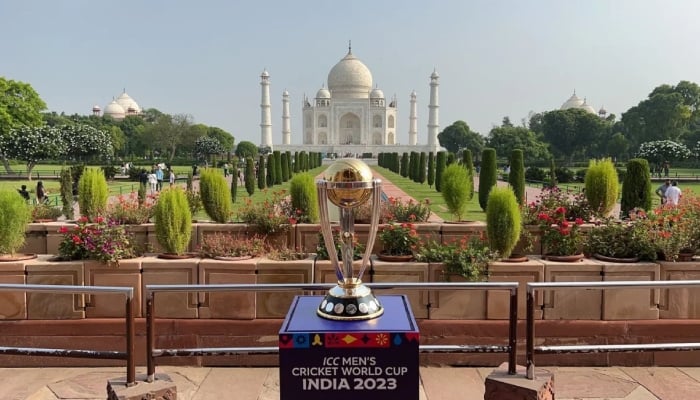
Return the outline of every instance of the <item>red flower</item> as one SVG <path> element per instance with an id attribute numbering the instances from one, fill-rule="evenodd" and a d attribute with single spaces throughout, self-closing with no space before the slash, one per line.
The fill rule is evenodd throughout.
<path id="1" fill-rule="evenodd" d="M 576 225 L 582 225 L 584 222 L 582 218 L 576 218 L 575 221 Z"/>
<path id="2" fill-rule="evenodd" d="M 68 228 L 64 226 L 61 226 L 59 229 L 59 233 L 64 234 L 68 232 Z"/>
<path id="3" fill-rule="evenodd" d="M 563 215 L 566 214 L 566 209 L 564 207 L 560 206 L 555 211 L 555 213 Z"/>

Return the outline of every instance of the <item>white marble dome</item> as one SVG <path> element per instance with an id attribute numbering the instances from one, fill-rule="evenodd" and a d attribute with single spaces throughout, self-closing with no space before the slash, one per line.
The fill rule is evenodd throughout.
<path id="1" fill-rule="evenodd" d="M 370 98 L 375 99 L 382 99 L 384 98 L 384 94 L 382 90 L 378 88 L 376 88 L 372 90 L 370 94 Z"/>
<path id="2" fill-rule="evenodd" d="M 574 92 L 570 98 L 564 102 L 560 108 L 562 110 L 573 108 L 579 108 L 583 105 L 584 101 L 584 100 L 578 97 L 575 92 Z"/>
<path id="3" fill-rule="evenodd" d="M 584 100 L 583 104 L 578 108 L 580 108 L 592 114 L 598 114 L 594 107 L 592 107 L 589 103 L 588 105 L 585 99 Z"/>
<path id="4" fill-rule="evenodd" d="M 126 112 L 124 108 L 115 100 L 114 100 L 104 108 L 103 115 L 112 117 L 117 120 L 121 120 L 126 116 Z"/>
<path id="5" fill-rule="evenodd" d="M 319 89 L 316 95 L 316 98 L 321 99 L 330 99 L 331 97 L 330 91 L 324 87 L 320 88 L 322 89 Z"/>
<path id="6" fill-rule="evenodd" d="M 371 73 L 367 66 L 358 59 L 349 51 L 347 55 L 336 64 L 330 71 L 328 75 L 328 87 L 335 97 L 367 98 L 370 91 L 372 89 L 373 81 Z"/>
<path id="7" fill-rule="evenodd" d="M 123 109 L 128 111 L 131 114 L 137 114 L 141 112 L 141 110 L 138 104 L 124 91 L 122 94 L 117 97 L 116 101 Z"/>

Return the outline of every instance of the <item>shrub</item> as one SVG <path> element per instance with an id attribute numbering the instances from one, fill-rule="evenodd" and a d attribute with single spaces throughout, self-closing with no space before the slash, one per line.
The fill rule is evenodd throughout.
<path id="1" fill-rule="evenodd" d="M 383 202 L 382 213 L 388 221 L 405 222 L 427 222 L 431 214 L 430 205 L 430 200 L 426 198 L 423 202 L 416 202 L 411 198 L 405 203 L 398 199 L 390 197 L 387 202 Z"/>
<path id="2" fill-rule="evenodd" d="M 106 263 L 114 263 L 121 259 L 133 258 L 142 254 L 142 249 L 138 249 L 132 235 L 127 232 L 124 226 L 116 222 L 98 216 L 91 224 L 87 217 L 80 217 L 77 225 L 73 228 L 62 226 L 58 232 L 64 235 L 59 246 L 59 255 L 62 259 L 71 260 L 80 260 L 87 259 L 100 261 Z"/>
<path id="3" fill-rule="evenodd" d="M 198 250 L 198 254 L 202 257 L 214 258 L 219 257 L 259 257 L 267 252 L 267 247 L 264 238 L 257 236 L 249 237 L 236 235 L 229 233 L 218 232 L 208 235 L 204 235 Z"/>
<path id="4" fill-rule="evenodd" d="M 408 153 L 404 152 L 402 155 L 400 163 L 400 175 L 405 178 L 407 178 L 409 173 L 408 164 L 409 166 L 409 160 Z"/>
<path id="5" fill-rule="evenodd" d="M 78 196 L 80 212 L 83 216 L 87 216 L 91 220 L 104 213 L 106 209 L 108 197 L 108 185 L 102 170 L 94 168 L 86 168 L 80 179 L 78 186 Z"/>
<path id="6" fill-rule="evenodd" d="M 534 167 L 528 167 L 525 172 L 525 179 L 529 182 L 543 182 L 545 179 L 545 173 L 541 168 L 532 166 Z"/>
<path id="7" fill-rule="evenodd" d="M 468 203 L 468 175 L 466 169 L 456 164 L 452 164 L 446 168 L 442 177 L 441 185 L 442 189 L 442 196 L 450 213 L 455 217 L 457 221 L 461 221 L 465 214 Z"/>
<path id="8" fill-rule="evenodd" d="M 287 193 L 283 190 L 279 190 L 265 196 L 265 200 L 254 204 L 250 198 L 246 199 L 245 203 L 239 210 L 238 218 L 243 222 L 249 224 L 253 230 L 257 233 L 265 235 L 288 231 L 290 227 L 290 220 L 292 216 L 287 214 L 292 210 L 291 203 L 287 198 Z"/>
<path id="9" fill-rule="evenodd" d="M 282 167 L 281 152 L 277 150 L 276 149 L 273 153 L 274 176 L 274 184 L 278 185 L 282 183 L 283 182 L 282 171 Z"/>
<path id="10" fill-rule="evenodd" d="M 600 215 L 607 215 L 612 209 L 616 203 L 619 192 L 619 183 L 617 173 L 611 160 L 609 158 L 600 160 L 590 160 L 589 167 L 585 179 L 585 194 L 591 207 Z"/>
<path id="11" fill-rule="evenodd" d="M 287 157 L 287 152 L 283 153 L 281 153 L 281 167 L 282 181 L 285 182 L 289 181 L 290 177 L 289 172 Z"/>
<path id="12" fill-rule="evenodd" d="M 383 249 L 382 253 L 388 255 L 412 255 L 416 249 L 420 239 L 415 228 L 415 225 L 411 223 L 390 223 L 381 228 L 378 233 L 378 238 L 383 245 Z"/>
<path id="13" fill-rule="evenodd" d="M 202 171 L 200 178 L 200 195 L 202 199 L 202 203 L 205 211 L 212 220 L 218 223 L 225 223 L 230 219 L 231 211 L 231 196 L 227 181 L 218 169 L 208 168 Z"/>
<path id="14" fill-rule="evenodd" d="M 519 149 L 515 149 L 511 152 L 511 156 L 509 162 L 511 170 L 508 177 L 508 181 L 513 190 L 518 204 L 524 204 L 525 198 L 525 181 L 524 168 L 523 151 Z"/>
<path id="15" fill-rule="evenodd" d="M 267 155 L 266 170 L 265 180 L 267 188 L 268 187 L 270 187 L 274 186 L 275 182 L 275 176 L 276 170 L 274 160 L 274 156 L 272 155 Z"/>
<path id="16" fill-rule="evenodd" d="M 231 172 L 232 178 L 230 191 L 231 193 L 231 197 L 232 203 L 236 203 L 237 195 L 237 188 L 239 183 L 239 179 L 238 177 L 239 171 L 236 162 L 232 163 Z"/>
<path id="17" fill-rule="evenodd" d="M 245 169 L 244 182 L 246 190 L 249 196 L 252 196 L 255 190 L 255 169 L 254 162 L 252 158 L 248 157 L 246 160 L 246 165 Z"/>
<path id="18" fill-rule="evenodd" d="M 464 149 L 462 155 L 462 165 L 467 169 L 468 173 L 468 181 L 469 179 L 468 188 L 468 200 L 471 201 L 474 195 L 474 181 L 475 171 L 473 163 L 471 150 L 467 149 Z"/>
<path id="19" fill-rule="evenodd" d="M 442 189 L 441 185 L 442 183 L 442 176 L 446 168 L 446 154 L 443 150 L 437 153 L 436 160 L 435 184 L 436 191 L 441 193 Z"/>
<path id="20" fill-rule="evenodd" d="M 504 258 L 508 258 L 520 238 L 521 222 L 521 216 L 517 198 L 512 189 L 504 187 L 500 188 L 496 187 L 491 190 L 487 205 L 486 213 L 487 233 L 490 247 L 497 252 Z"/>
<path id="21" fill-rule="evenodd" d="M 173 187 L 162 191 L 156 204 L 154 215 L 156 235 L 157 239 L 160 244 L 168 253 L 183 254 L 187 248 L 191 237 L 192 219 L 186 194 L 183 190 L 177 187 Z"/>
<path id="22" fill-rule="evenodd" d="M 575 180 L 575 173 L 571 170 L 569 168 L 563 167 L 558 167 L 556 168 L 555 169 L 555 175 L 558 183 L 567 183 L 574 182 Z"/>
<path id="23" fill-rule="evenodd" d="M 26 203 L 23 197 L 14 190 L 0 190 L 0 254 L 14 254 L 24 243 L 26 226 L 31 220 L 31 212 L 30 208 Z"/>
<path id="24" fill-rule="evenodd" d="M 330 258 L 322 233 L 319 232 L 318 237 L 318 243 L 316 251 L 317 257 L 320 260 L 329 260 Z M 335 226 L 332 229 L 333 244 L 336 250 L 336 253 L 338 257 L 338 261 L 342 261 L 342 253 L 341 249 L 342 245 L 342 241 L 339 227 Z M 353 235 L 353 260 L 357 260 L 362 259 L 365 251 L 365 245 L 358 240 L 357 235 Z"/>
<path id="25" fill-rule="evenodd" d="M 308 173 L 294 175 L 290 182 L 290 188 L 291 204 L 295 214 L 297 223 L 317 223 L 319 216 L 317 191 L 313 176 Z"/>
<path id="26" fill-rule="evenodd" d="M 432 187 L 435 182 L 435 156 L 433 152 L 428 153 L 428 161 L 427 180 L 428 186 L 432 188 Z"/>
<path id="27" fill-rule="evenodd" d="M 460 240 L 445 244 L 431 240 L 427 242 L 419 244 L 418 248 L 414 255 L 417 261 L 422 262 L 441 262 L 444 266 L 444 272 L 449 273 L 458 274 L 471 281 L 476 281 L 483 280 L 488 274 L 488 266 L 490 262 L 495 260 L 496 256 L 482 239 L 474 237 L 470 239 L 466 236 Z"/>
<path id="28" fill-rule="evenodd" d="M 32 221 L 43 220 L 55 220 L 59 218 L 63 214 L 61 208 L 55 207 L 45 203 L 40 203 L 33 207 L 32 212 Z"/>
<path id="29" fill-rule="evenodd" d="M 265 189 L 267 187 L 266 180 L 265 155 L 260 155 L 258 162 L 257 171 L 257 185 L 259 190 Z"/>
<path id="30" fill-rule="evenodd" d="M 101 168 L 103 172 L 106 179 L 113 180 L 115 177 L 118 171 L 119 171 L 117 167 L 115 166 L 109 165 L 111 166 L 102 166 Z"/>
<path id="31" fill-rule="evenodd" d="M 649 211 L 652 206 L 652 190 L 650 176 L 650 168 L 647 160 L 643 159 L 632 159 L 627 164 L 627 172 L 623 181 L 622 187 L 621 210 L 622 215 L 627 215 L 632 209 L 639 208 Z"/>
<path id="32" fill-rule="evenodd" d="M 481 169 L 479 179 L 479 203 L 482 210 L 486 210 L 489 194 L 491 190 L 497 183 L 497 173 L 496 150 L 492 148 L 485 148 L 482 152 L 482 158 Z"/>
<path id="33" fill-rule="evenodd" d="M 156 200 L 155 195 L 148 195 L 142 203 L 137 194 L 133 192 L 127 196 L 122 195 L 118 196 L 117 201 L 110 204 L 107 209 L 107 216 L 110 220 L 115 221 L 121 224 L 140 224 L 147 223 L 153 215 L 153 210 Z"/>
<path id="34" fill-rule="evenodd" d="M 415 152 L 411 152 L 409 157 L 408 176 L 413 182 L 417 181 L 418 164 L 417 153 Z"/>
<path id="35" fill-rule="evenodd" d="M 72 220 L 74 217 L 73 202 L 74 196 L 73 198 L 72 181 L 71 170 L 68 168 L 62 168 L 60 175 L 60 190 L 62 205 L 62 214 L 66 216 L 66 219 Z"/>
<path id="36" fill-rule="evenodd" d="M 422 184 L 425 183 L 426 177 L 426 171 L 427 165 L 426 154 L 425 152 L 421 152 L 419 157 L 418 170 L 418 177 L 417 182 Z"/>

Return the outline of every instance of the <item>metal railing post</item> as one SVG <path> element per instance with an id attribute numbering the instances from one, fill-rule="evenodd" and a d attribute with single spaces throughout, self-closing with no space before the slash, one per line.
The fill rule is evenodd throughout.
<path id="1" fill-rule="evenodd" d="M 154 312 L 154 298 L 155 292 L 149 291 L 148 290 L 146 298 L 146 317 L 147 339 L 147 352 L 146 356 L 147 360 L 147 382 L 154 382 L 155 370 L 155 360 L 153 356 L 153 352 L 155 345 L 155 339 L 154 335 L 155 331 Z"/>
<path id="2" fill-rule="evenodd" d="M 509 351 L 508 372 L 511 376 L 516 374 L 517 345 L 517 335 L 518 313 L 518 305 L 517 288 L 510 289 L 510 309 L 509 332 Z"/>
<path id="3" fill-rule="evenodd" d="M 526 377 L 529 379 L 534 379 L 534 370 L 535 366 L 534 361 L 534 308 L 535 304 L 534 297 L 533 288 L 528 285 L 526 291 L 527 301 L 526 334 Z"/>
<path id="4" fill-rule="evenodd" d="M 135 375 L 135 329 L 134 308 L 133 296 L 127 296 L 126 307 L 126 342 L 127 364 L 127 386 L 131 386 L 135 385 L 136 376 Z"/>

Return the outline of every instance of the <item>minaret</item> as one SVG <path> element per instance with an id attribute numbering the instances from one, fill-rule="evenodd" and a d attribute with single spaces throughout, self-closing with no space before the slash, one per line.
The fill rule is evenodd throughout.
<path id="1" fill-rule="evenodd" d="M 272 149 L 272 135 L 271 112 L 271 108 L 269 86 L 270 85 L 269 78 L 269 74 L 265 69 L 261 75 L 261 125 L 260 123 L 261 131 L 261 146 L 266 146 Z"/>
<path id="2" fill-rule="evenodd" d="M 282 142 L 285 146 L 291 144 L 291 131 L 290 114 L 289 97 L 289 93 L 286 89 L 283 93 L 282 98 Z"/>
<path id="3" fill-rule="evenodd" d="M 413 146 L 417 144 L 417 111 L 416 94 L 415 90 L 411 92 L 410 99 L 410 105 L 409 128 L 409 145 Z"/>
<path id="4" fill-rule="evenodd" d="M 439 84 L 438 82 L 439 76 L 435 69 L 431 75 L 430 88 L 429 119 L 428 124 L 428 143 L 429 151 L 436 151 L 439 146 L 438 136 L 439 126 L 439 119 L 438 88 Z"/>

